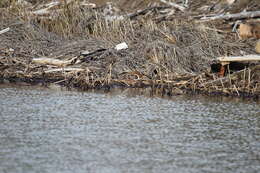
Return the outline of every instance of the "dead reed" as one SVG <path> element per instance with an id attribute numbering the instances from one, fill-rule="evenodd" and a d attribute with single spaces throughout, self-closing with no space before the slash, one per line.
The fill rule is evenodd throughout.
<path id="1" fill-rule="evenodd" d="M 239 96 L 245 93 L 249 95 L 259 94 L 259 69 L 245 70 L 242 79 L 240 73 L 221 80 L 214 74 L 209 73 L 210 65 L 215 57 L 226 55 L 250 54 L 254 51 L 252 47 L 254 41 L 250 40 L 243 41 L 238 40 L 235 33 L 220 33 L 213 23 L 198 24 L 193 21 L 176 19 L 176 20 L 157 22 L 152 15 L 138 18 L 134 20 L 127 18 L 120 20 L 108 20 L 103 14 L 101 9 L 95 9 L 85 8 L 79 5 L 79 0 L 73 3 L 66 4 L 54 11 L 52 16 L 32 16 L 23 7 L 14 6 L 8 10 L 0 12 L 0 28 L 11 27 L 11 31 L 0 36 L 0 70 L 0 78 L 11 79 L 22 79 L 26 81 L 54 82 L 62 85 L 84 89 L 118 86 L 127 87 L 151 87 L 163 88 L 163 92 L 167 94 L 178 94 L 192 91 L 196 92 L 233 94 Z M 71 67 L 84 69 L 84 71 L 68 71 L 64 70 L 48 72 L 56 67 L 45 65 L 38 65 L 31 62 L 32 58 L 43 56 L 63 60 L 76 58 L 78 63 L 73 63 Z M 130 47 L 126 50 L 116 51 L 113 46 L 124 41 Z M 84 51 L 92 52 L 99 49 L 106 49 L 102 53 L 86 56 L 80 54 Z"/>

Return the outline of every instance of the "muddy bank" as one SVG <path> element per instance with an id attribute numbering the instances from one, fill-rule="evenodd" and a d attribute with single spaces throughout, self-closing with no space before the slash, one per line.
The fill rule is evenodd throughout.
<path id="1" fill-rule="evenodd" d="M 123 0 L 118 4 L 98 5 L 94 8 L 82 5 L 78 0 L 77 3 L 63 4 L 48 11 L 52 14 L 36 15 L 37 10 L 46 9 L 39 5 L 28 7 L 16 5 L 0 11 L 0 29 L 9 28 L 11 30 L 0 35 L 0 81 L 7 80 L 13 82 L 21 81 L 31 83 L 41 83 L 45 85 L 52 83 L 84 90 L 93 89 L 109 89 L 114 87 L 129 88 L 145 88 L 149 87 L 161 90 L 162 94 L 172 95 L 190 93 L 217 95 L 242 96 L 258 98 L 260 93 L 259 84 L 260 68 L 258 62 L 250 62 L 242 69 L 227 70 L 224 77 L 212 72 L 211 65 L 219 56 L 241 56 L 255 53 L 254 46 L 257 40 L 256 38 L 240 39 L 238 33 L 231 31 L 237 20 L 222 20 L 203 22 L 196 18 L 203 13 L 196 2 L 191 1 L 188 12 L 183 12 L 179 10 L 158 2 L 150 2 L 139 6 L 134 3 L 124 5 Z M 127 49 L 116 50 L 115 46 L 123 42 L 127 44 Z M 48 63 L 39 62 L 37 58 L 48 58 Z M 208 2 L 201 2 L 201 6 L 212 5 Z M 58 64 L 49 61 L 49 59 L 58 60 Z M 256 6 L 252 4 L 251 11 L 255 10 Z"/>

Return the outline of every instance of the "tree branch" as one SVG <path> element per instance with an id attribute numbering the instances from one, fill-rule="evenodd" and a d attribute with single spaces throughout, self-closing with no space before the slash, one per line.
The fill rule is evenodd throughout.
<path id="1" fill-rule="evenodd" d="M 231 19 L 238 19 L 251 18 L 260 17 L 260 11 L 253 11 L 251 12 L 244 12 L 232 14 L 220 15 L 215 16 L 205 17 L 200 18 L 200 20 L 205 21 L 209 21 L 222 19 L 226 20 Z"/>

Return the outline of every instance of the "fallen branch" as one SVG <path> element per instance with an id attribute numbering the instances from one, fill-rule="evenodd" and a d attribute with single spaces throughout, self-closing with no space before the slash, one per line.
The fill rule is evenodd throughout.
<path id="1" fill-rule="evenodd" d="M 222 57 L 216 58 L 221 62 L 234 62 L 249 61 L 260 61 L 260 55 L 246 55 L 244 56 L 234 56 Z"/>
<path id="2" fill-rule="evenodd" d="M 251 18 L 260 17 L 260 11 L 254 11 L 252 12 L 244 12 L 232 14 L 218 15 L 217 16 L 205 17 L 200 18 L 200 20 L 205 21 L 209 21 L 222 19 L 226 20 L 231 19 L 238 19 Z"/>
<path id="3" fill-rule="evenodd" d="M 6 33 L 6 32 L 10 31 L 10 28 L 9 27 L 0 31 L 0 34 Z"/>
<path id="4" fill-rule="evenodd" d="M 183 12 L 187 9 L 186 8 L 182 6 L 172 2 L 168 2 L 165 0 L 160 0 L 161 2 L 171 6 L 178 9 Z"/>
<path id="5" fill-rule="evenodd" d="M 61 60 L 52 58 L 48 58 L 42 57 L 44 58 L 33 58 L 32 61 L 34 63 L 44 65 L 52 65 L 62 67 L 72 64 L 75 60 L 75 58 L 74 58 L 70 60 Z"/>

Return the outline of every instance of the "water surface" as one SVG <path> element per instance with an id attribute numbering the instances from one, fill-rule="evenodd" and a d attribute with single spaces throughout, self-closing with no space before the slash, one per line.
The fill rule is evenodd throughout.
<path id="1" fill-rule="evenodd" d="M 156 98 L 140 96 L 124 91 L 120 94 L 103 94 L 84 92 L 65 91 L 26 87 L 0 86 L 0 172 L 7 173 L 60 173 L 73 172 L 78 173 L 95 172 L 106 173 L 129 172 L 156 173 L 160 172 L 199 173 L 205 172 L 224 173 L 257 173 L 260 169 L 260 103 L 224 100 L 220 98 L 214 99 L 182 96 L 169 99 Z"/>

